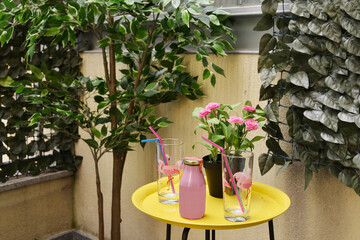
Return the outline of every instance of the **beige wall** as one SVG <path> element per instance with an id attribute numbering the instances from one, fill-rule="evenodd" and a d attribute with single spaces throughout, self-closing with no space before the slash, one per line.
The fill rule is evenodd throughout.
<path id="1" fill-rule="evenodd" d="M 37 240 L 44 239 L 62 232 L 72 229 L 73 203 L 73 176 L 70 176 L 33 185 L 3 192 L 0 193 L 0 240 Z"/>
<path id="2" fill-rule="evenodd" d="M 360 203 L 359 198 L 354 192 L 329 175 L 326 170 L 314 175 L 313 180 L 308 189 L 304 192 L 304 167 L 300 164 L 294 164 L 278 176 L 276 174 L 278 167 L 274 168 L 264 176 L 260 175 L 256 161 L 255 165 L 254 180 L 274 186 L 284 191 L 291 198 L 292 204 L 288 211 L 274 220 L 276 240 L 300 239 L 305 240 L 345 239 L 343 240 L 360 239 Z M 193 102 L 183 98 L 176 102 L 163 105 L 157 113 L 168 116 L 174 123 L 159 132 L 162 137 L 176 137 L 185 140 L 185 156 L 203 156 L 206 152 L 201 146 L 197 146 L 194 151 L 191 147 L 201 136 L 192 134 L 197 122 L 190 116 L 195 106 L 204 106 L 209 102 L 216 102 L 232 104 L 250 99 L 254 104 L 258 103 L 260 82 L 257 72 L 257 55 L 229 55 L 228 57 L 215 59 L 215 63 L 224 68 L 227 78 L 219 77 L 216 88 L 212 88 L 208 82 L 204 81 L 204 89 L 206 96 L 199 100 Z M 138 146 L 134 152 L 130 152 L 125 167 L 122 195 L 122 236 L 124 240 L 150 240 L 165 239 L 165 233 L 166 225 L 151 218 L 137 210 L 131 203 L 131 195 L 138 187 L 155 180 L 155 164 L 147 156 L 155 155 L 153 146 L 149 143 L 144 150 Z M 87 146 L 82 143 L 78 143 L 78 154 L 84 155 L 84 161 L 76 175 L 74 200 L 75 204 L 75 223 L 78 228 L 88 233 L 97 234 L 97 210 L 94 171 L 93 163 Z M 217 231 L 217 239 L 236 239 L 257 240 L 268 239 L 268 226 L 264 224 L 246 229 L 226 231 Z M 112 164 L 110 159 L 107 155 L 101 162 L 102 185 L 105 199 L 105 226 L 106 236 L 109 237 L 110 227 L 110 202 Z M 83 54 L 83 72 L 85 76 L 102 76 L 102 70 L 101 55 L 94 53 Z M 188 55 L 185 62 L 193 73 L 202 74 L 202 66 L 193 60 L 193 56 Z M 190 230 L 189 239 L 204 239 L 204 231 L 199 230 Z M 255 157 L 266 151 L 264 141 L 256 144 Z M 180 239 L 182 229 L 178 227 L 173 227 L 172 238 Z"/>

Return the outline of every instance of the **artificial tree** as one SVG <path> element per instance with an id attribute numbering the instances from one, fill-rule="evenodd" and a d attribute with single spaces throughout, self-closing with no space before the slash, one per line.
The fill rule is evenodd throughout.
<path id="1" fill-rule="evenodd" d="M 204 64 L 203 79 L 210 79 L 213 86 L 216 81 L 216 73 L 224 75 L 222 68 L 209 62 L 209 50 L 216 55 L 226 56 L 224 49 L 231 49 L 231 45 L 220 37 L 227 35 L 234 39 L 230 29 L 223 23 L 229 14 L 210 5 L 212 2 L 208 0 L 151 0 L 147 1 L 133 0 L 94 0 L 90 1 L 24 0 L 17 6 L 12 0 L 4 0 L 0 7 L 0 40 L 2 44 L 10 39 L 15 25 L 28 23 L 29 29 L 25 43 L 28 49 L 26 57 L 31 58 L 35 53 L 36 42 L 44 36 L 55 36 L 54 43 L 75 44 L 77 31 L 92 32 L 98 39 L 102 53 L 105 78 L 90 79 L 85 77 L 80 81 L 69 78 L 67 84 L 63 85 L 56 84 L 56 71 L 45 68 L 41 69 L 30 66 L 32 73 L 30 78 L 40 86 L 33 90 L 35 94 L 38 90 L 39 95 L 33 94 L 29 96 L 30 101 L 43 105 L 44 110 L 33 115 L 29 120 L 31 125 L 45 123 L 59 131 L 63 130 L 61 125 L 57 125 L 57 118 L 64 118 L 75 122 L 89 134 L 90 138 L 83 140 L 90 146 L 95 162 L 99 210 L 99 240 L 104 238 L 102 212 L 102 197 L 98 163 L 102 155 L 109 150 L 113 155 L 113 175 L 111 239 L 120 239 L 121 210 L 120 205 L 122 175 L 127 154 L 132 148 L 131 143 L 146 138 L 144 134 L 150 125 L 156 128 L 168 125 L 167 119 L 150 114 L 158 104 L 172 101 L 182 94 L 192 100 L 203 94 L 197 79 L 186 71 L 186 67 L 181 64 L 183 60 L 182 54 L 187 51 L 183 47 L 194 46 L 196 51 L 196 59 Z M 97 109 L 91 110 L 85 100 L 78 101 L 65 91 L 75 85 L 82 87 L 89 93 L 94 92 L 92 98 L 97 104 Z M 120 69 L 121 77 L 117 77 L 115 62 L 122 62 L 126 67 Z M 110 131 L 106 130 L 110 124 Z"/>

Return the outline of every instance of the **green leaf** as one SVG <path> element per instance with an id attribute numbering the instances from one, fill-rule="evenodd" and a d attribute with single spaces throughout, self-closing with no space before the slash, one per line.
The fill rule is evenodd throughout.
<path id="1" fill-rule="evenodd" d="M 307 168 L 305 168 L 305 183 L 304 190 L 306 190 L 310 183 L 313 175 L 313 172 Z"/>
<path id="2" fill-rule="evenodd" d="M 325 76 L 329 75 L 328 74 L 328 71 L 326 67 L 325 67 L 323 62 L 321 56 L 317 55 L 308 60 L 309 65 L 316 71 L 321 74 Z"/>
<path id="3" fill-rule="evenodd" d="M 255 31 L 265 31 L 272 28 L 274 24 L 274 19 L 273 21 L 272 15 L 268 14 L 264 14 L 261 19 L 258 21 L 256 25 L 253 29 Z"/>
<path id="4" fill-rule="evenodd" d="M 333 21 L 329 21 L 322 25 L 321 30 L 324 36 L 337 43 L 340 43 L 341 41 L 342 31 L 340 26 Z"/>
<path id="5" fill-rule="evenodd" d="M 101 129 L 101 134 L 102 136 L 106 136 L 108 132 L 106 125 L 103 125 Z"/>
<path id="6" fill-rule="evenodd" d="M 214 50 L 222 56 L 226 56 L 227 55 L 223 49 L 223 45 L 221 44 L 214 44 L 212 47 L 212 49 L 216 49 Z"/>
<path id="7" fill-rule="evenodd" d="M 327 127 L 335 132 L 337 132 L 338 128 L 338 124 L 339 118 L 338 120 L 337 113 L 339 112 L 329 109 L 325 109 L 323 114 L 322 115 L 320 119 L 320 122 L 324 124 Z"/>
<path id="8" fill-rule="evenodd" d="M 203 80 L 204 80 L 210 77 L 211 73 L 207 68 L 205 70 L 204 68 L 203 75 Z"/>
<path id="9" fill-rule="evenodd" d="M 343 135 L 340 133 L 335 133 L 328 131 L 330 132 L 321 132 L 320 135 L 322 139 L 328 142 L 329 142 L 337 144 L 345 144 L 345 141 Z"/>
<path id="10" fill-rule="evenodd" d="M 262 136 L 256 136 L 250 140 L 252 143 L 258 141 L 262 139 L 264 139 L 264 137 Z"/>
<path id="11" fill-rule="evenodd" d="M 360 7 L 358 2 L 354 1 L 347 1 L 349 2 L 345 2 L 345 4 L 342 9 L 350 16 L 355 19 L 360 21 Z"/>
<path id="12" fill-rule="evenodd" d="M 171 1 L 172 0 L 163 0 L 163 3 L 162 6 L 164 10 L 165 8 Z"/>
<path id="13" fill-rule="evenodd" d="M 314 53 L 298 39 L 296 39 L 294 40 L 292 45 L 294 50 L 298 52 L 310 55 L 313 55 Z"/>
<path id="14" fill-rule="evenodd" d="M 216 78 L 215 74 L 212 74 L 211 77 L 211 85 L 214 87 L 216 83 Z"/>
<path id="15" fill-rule="evenodd" d="M 39 96 L 43 97 L 47 95 L 48 94 L 48 90 L 47 89 L 43 89 L 42 91 L 41 89 L 41 95 Z"/>
<path id="16" fill-rule="evenodd" d="M 291 161 L 285 161 L 284 165 L 278 170 L 276 175 L 278 176 L 280 173 L 290 165 Z"/>
<path id="17" fill-rule="evenodd" d="M 93 139 L 82 139 L 86 142 L 84 143 L 87 143 L 89 147 L 96 149 L 98 148 L 98 143 Z"/>
<path id="18" fill-rule="evenodd" d="M 344 16 L 341 20 L 341 27 L 347 31 L 349 33 L 354 36 L 358 38 L 360 38 L 360 22 L 348 17 Z"/>
<path id="19" fill-rule="evenodd" d="M 269 54 L 270 51 L 274 49 L 277 43 L 277 39 L 275 37 L 268 33 L 266 33 L 261 37 L 259 45 L 259 53 L 260 55 L 264 55 Z"/>
<path id="20" fill-rule="evenodd" d="M 353 174 L 349 171 L 352 171 L 349 169 L 343 169 L 339 174 L 338 179 L 345 185 L 349 187 L 352 187 L 352 178 Z"/>
<path id="21" fill-rule="evenodd" d="M 325 44 L 325 46 L 329 52 L 340 58 L 345 59 L 347 58 L 347 54 L 341 46 L 340 48 L 340 44 L 335 43 L 331 41 L 326 41 Z"/>
<path id="22" fill-rule="evenodd" d="M 277 155 L 280 156 L 288 157 L 288 156 L 281 148 L 278 142 L 273 138 L 269 138 L 266 142 L 266 145 L 270 151 L 271 151 Z"/>
<path id="23" fill-rule="evenodd" d="M 224 76 L 225 78 L 225 75 L 224 70 L 220 67 L 213 63 L 212 62 L 212 66 L 215 71 L 220 74 Z"/>
<path id="24" fill-rule="evenodd" d="M 210 118 L 212 119 L 208 119 L 207 122 L 211 124 L 215 124 L 216 125 L 220 123 L 220 120 L 216 118 Z"/>
<path id="25" fill-rule="evenodd" d="M 92 132 L 96 138 L 101 139 L 102 137 L 101 133 L 96 127 L 92 127 Z"/>
<path id="26" fill-rule="evenodd" d="M 179 7 L 181 1 L 179 0 L 171 0 L 172 4 L 172 5 L 175 9 Z"/>
<path id="27" fill-rule="evenodd" d="M 359 39 L 355 37 L 350 37 L 352 38 L 345 39 L 345 41 L 343 41 L 343 44 L 346 51 L 356 56 L 360 56 L 360 39 Z"/>
<path id="28" fill-rule="evenodd" d="M 354 99 L 346 95 L 341 95 L 338 100 L 339 106 L 348 111 L 352 113 L 358 114 L 359 113 L 359 109 L 354 102 Z"/>
<path id="29" fill-rule="evenodd" d="M 301 17 L 309 18 L 310 16 L 310 15 L 306 8 L 307 4 L 306 2 L 298 1 L 294 2 L 291 2 L 289 6 L 290 12 Z"/>
<path id="30" fill-rule="evenodd" d="M 0 21 L 0 29 L 3 29 L 9 25 L 9 21 L 5 20 L 1 20 L 3 21 Z"/>
<path id="31" fill-rule="evenodd" d="M 352 72 L 358 74 L 360 74 L 360 59 L 359 57 L 351 56 L 350 57 L 346 59 L 345 64 L 347 68 L 348 69 Z"/>
<path id="32" fill-rule="evenodd" d="M 303 71 L 299 71 L 301 72 L 298 72 L 291 74 L 288 75 L 288 78 L 291 83 L 297 86 L 303 87 L 307 89 L 309 88 L 309 79 L 307 73 Z"/>
<path id="33" fill-rule="evenodd" d="M 14 30 L 14 27 L 12 26 L 8 28 L 7 31 L 5 38 L 6 41 L 4 42 L 8 43 L 11 38 L 12 38 Z"/>
<path id="34" fill-rule="evenodd" d="M 278 8 L 278 1 L 276 0 L 265 0 L 262 2 L 261 9 L 263 14 L 268 14 L 273 16 L 275 15 Z"/>
<path id="35" fill-rule="evenodd" d="M 303 115 L 307 118 L 313 121 L 320 122 L 320 120 L 323 114 L 323 111 L 319 110 L 308 110 L 304 111 Z"/>
<path id="36" fill-rule="evenodd" d="M 10 10 L 16 7 L 16 5 L 14 1 L 12 0 L 8 1 L 10 0 L 2 0 L 2 1 L 6 8 Z"/>
<path id="37" fill-rule="evenodd" d="M 266 114 L 267 119 L 268 119 L 273 122 L 278 122 L 278 118 L 277 113 L 272 110 L 275 109 L 274 105 L 277 105 L 277 102 L 270 102 L 272 103 L 268 103 L 266 107 L 265 106 L 264 110 Z"/>
<path id="38" fill-rule="evenodd" d="M 9 87 L 12 82 L 13 84 L 14 80 L 9 76 L 8 76 L 4 78 L 0 78 L 0 86 L 5 87 Z"/>
<path id="39" fill-rule="evenodd" d="M 277 74 L 277 73 L 274 68 L 264 68 L 261 70 L 260 77 L 262 84 L 262 86 L 265 88 L 269 87 L 274 79 L 276 78 Z"/>
<path id="40" fill-rule="evenodd" d="M 38 119 L 42 117 L 42 114 L 40 113 L 35 113 L 29 118 L 30 122 L 28 126 L 29 126 L 29 127 L 34 125 L 36 124 Z"/>
<path id="41" fill-rule="evenodd" d="M 210 140 L 216 143 L 216 142 L 224 139 L 226 137 L 222 135 L 211 135 Z"/>
<path id="42" fill-rule="evenodd" d="M 202 55 L 200 53 L 196 53 L 196 61 L 201 61 L 202 59 Z"/>
<path id="43" fill-rule="evenodd" d="M 259 156 L 258 161 L 261 174 L 262 175 L 266 174 L 274 165 L 274 162 L 273 157 L 267 154 L 264 153 Z"/>
<path id="44" fill-rule="evenodd" d="M 19 86 L 16 90 L 17 95 L 18 94 L 22 93 L 25 88 L 24 86 Z"/>
<path id="45" fill-rule="evenodd" d="M 220 24 L 219 20 L 216 15 L 211 14 L 210 16 L 209 14 L 210 22 L 217 26 L 221 25 Z"/>
<path id="46" fill-rule="evenodd" d="M 33 65 L 30 65 L 29 63 L 29 68 L 34 76 L 40 81 L 43 79 L 43 74 L 40 69 Z"/>
<path id="47" fill-rule="evenodd" d="M 189 23 L 190 19 L 189 13 L 185 8 L 182 12 L 182 13 L 181 17 L 183 22 L 189 27 Z"/>
<path id="48" fill-rule="evenodd" d="M 159 127 L 167 127 L 168 125 L 168 123 L 166 122 L 160 122 L 160 123 L 156 125 Z"/>
<path id="49" fill-rule="evenodd" d="M 197 49 L 197 50 L 201 55 L 205 56 L 209 56 L 208 49 L 204 46 L 202 46 Z"/>
<path id="50" fill-rule="evenodd" d="M 308 10 L 310 14 L 318 18 L 318 19 L 327 20 L 327 16 L 326 11 L 321 3 L 313 1 L 309 2 L 308 2 L 307 6 L 307 10 Z"/>
<path id="51" fill-rule="evenodd" d="M 126 34 L 127 32 L 126 28 L 120 23 L 118 29 L 119 27 L 119 32 L 123 34 Z"/>
<path id="52" fill-rule="evenodd" d="M 157 85 L 159 83 L 155 82 L 153 83 L 152 83 L 146 86 L 145 91 L 149 90 L 153 90 Z"/>
<path id="53" fill-rule="evenodd" d="M 321 94 L 319 98 L 317 100 L 324 105 L 332 109 L 338 110 L 342 110 L 341 109 L 339 105 L 339 100 L 341 95 L 334 91 L 330 90 L 325 93 Z"/>
<path id="54" fill-rule="evenodd" d="M 44 36 L 54 36 L 58 34 L 59 34 L 60 30 L 58 27 L 52 27 L 54 28 L 47 29 L 46 34 L 45 32 Z"/>

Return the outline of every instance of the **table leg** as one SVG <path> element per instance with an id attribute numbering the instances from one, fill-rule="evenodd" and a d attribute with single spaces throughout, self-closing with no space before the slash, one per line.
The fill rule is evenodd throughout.
<path id="1" fill-rule="evenodd" d="M 171 225 L 169 224 L 167 224 L 166 233 L 166 240 L 171 240 Z"/>
<path id="2" fill-rule="evenodd" d="M 210 230 L 205 230 L 205 240 L 210 240 Z M 211 237 L 212 235 L 211 239 L 214 240 L 215 240 L 215 230 L 211 230 L 211 234 L 212 232 Z"/>
<path id="3" fill-rule="evenodd" d="M 269 234 L 270 240 L 274 240 L 275 238 L 274 237 L 274 233 L 273 220 L 269 220 L 271 221 L 268 221 L 269 230 Z"/>
<path id="4" fill-rule="evenodd" d="M 190 231 L 190 228 L 184 228 L 182 236 L 182 240 L 187 240 L 189 231 Z"/>

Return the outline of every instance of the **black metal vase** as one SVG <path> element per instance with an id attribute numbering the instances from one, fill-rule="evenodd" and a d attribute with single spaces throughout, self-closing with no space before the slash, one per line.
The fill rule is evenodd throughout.
<path id="1" fill-rule="evenodd" d="M 216 162 L 210 162 L 209 160 L 209 156 L 207 156 L 203 157 L 203 166 L 204 166 L 207 179 L 207 183 L 209 188 L 209 194 L 214 197 L 219 198 L 223 198 L 222 183 L 222 169 L 221 154 L 219 154 L 218 153 Z"/>

